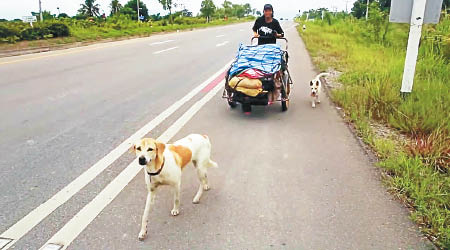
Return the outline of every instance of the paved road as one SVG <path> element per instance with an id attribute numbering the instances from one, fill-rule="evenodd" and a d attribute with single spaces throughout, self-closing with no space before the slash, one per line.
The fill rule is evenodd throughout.
<path id="1" fill-rule="evenodd" d="M 236 110 L 230 110 L 221 98 L 221 90 L 214 85 L 220 81 L 224 68 L 234 56 L 239 43 L 248 42 L 250 23 L 171 34 L 34 55 L 0 59 L 0 176 L 0 227 L 1 237 L 19 238 L 12 249 L 38 249 L 47 242 L 70 244 L 69 249 L 387 249 L 428 249 L 429 244 L 409 220 L 407 210 L 389 195 L 381 184 L 377 171 L 327 99 L 314 111 L 308 103 L 307 83 L 315 74 L 308 55 L 291 22 L 285 22 L 284 27 L 290 40 L 291 70 L 295 84 L 288 113 L 281 113 L 279 104 L 255 109 L 249 117 Z M 209 135 L 213 143 L 213 157 L 221 167 L 209 172 L 212 190 L 206 193 L 198 206 L 190 202 L 198 184 L 191 168 L 183 175 L 181 215 L 170 217 L 172 195 L 167 187 L 161 189 L 150 217 L 149 238 L 144 242 L 138 242 L 137 238 L 146 192 L 141 171 L 134 179 L 132 156 L 123 149 L 128 145 L 122 143 L 138 130 L 142 133 L 173 140 L 195 132 Z M 96 175 L 80 176 L 88 170 L 101 168 Z M 67 202 L 57 198 L 63 188 Z M 24 226 L 17 226 L 31 212 Z M 37 226 L 30 226 L 33 219 Z"/>

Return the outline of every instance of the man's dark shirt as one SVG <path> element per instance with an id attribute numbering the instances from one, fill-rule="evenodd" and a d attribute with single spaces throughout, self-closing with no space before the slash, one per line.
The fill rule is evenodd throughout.
<path id="1" fill-rule="evenodd" d="M 258 33 L 261 36 L 265 36 L 274 37 L 272 38 L 260 38 L 258 39 L 258 43 L 259 45 L 266 44 L 274 44 L 276 43 L 276 39 L 274 36 L 275 32 L 279 34 L 284 35 L 284 33 L 278 21 L 279 20 L 274 19 L 269 23 L 266 22 L 264 16 L 257 18 L 253 27 L 253 31 Z"/>

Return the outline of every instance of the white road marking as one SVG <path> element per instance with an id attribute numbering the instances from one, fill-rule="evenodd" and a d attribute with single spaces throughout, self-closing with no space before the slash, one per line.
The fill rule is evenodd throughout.
<path id="1" fill-rule="evenodd" d="M 12 240 L 13 239 L 8 239 L 0 238 L 0 249 L 3 249 L 3 247 L 9 244 Z"/>
<path id="2" fill-rule="evenodd" d="M 180 48 L 177 46 L 175 47 L 174 47 L 158 51 L 157 51 L 152 54 L 158 54 L 169 51 L 174 50 Z"/>
<path id="3" fill-rule="evenodd" d="M 164 44 L 176 41 L 174 40 L 165 40 L 167 41 L 163 41 L 151 43 L 148 45 L 152 46 Z"/>
<path id="4" fill-rule="evenodd" d="M 238 30 L 241 32 L 242 32 L 245 30 L 243 29 Z"/>
<path id="5" fill-rule="evenodd" d="M 61 250 L 63 246 L 58 244 L 47 244 L 43 250 Z"/>
<path id="6" fill-rule="evenodd" d="M 225 41 L 222 43 L 220 43 L 216 45 L 216 47 L 220 47 L 225 45 L 229 43 L 229 41 Z"/>
<path id="7" fill-rule="evenodd" d="M 89 203 L 84 207 L 62 228 L 48 240 L 41 249 L 42 250 L 49 245 L 57 243 L 63 245 L 62 250 L 66 249 L 73 241 L 101 212 L 129 183 L 143 168 L 138 164 L 136 159 L 135 159 L 107 186 Z M 201 99 L 198 101 L 187 111 L 171 126 L 156 140 L 166 143 L 181 130 L 184 125 L 209 101 L 223 88 L 224 80 L 216 86 Z"/>
<path id="8" fill-rule="evenodd" d="M 217 35 L 216 38 L 224 37 L 226 35 Z"/>
<path id="9" fill-rule="evenodd" d="M 65 187 L 48 200 L 37 207 L 13 225 L 0 235 L 0 238 L 13 239 L 5 246 L 0 250 L 5 250 L 9 248 L 39 223 L 83 188 L 94 179 L 103 171 L 123 154 L 128 151 L 132 144 L 147 134 L 167 118 L 174 113 L 183 105 L 190 100 L 228 68 L 232 61 L 229 62 L 229 63 L 204 82 L 195 88 L 182 98 L 173 104 L 168 108 L 123 142 L 113 150 L 84 172 L 78 177 Z"/>

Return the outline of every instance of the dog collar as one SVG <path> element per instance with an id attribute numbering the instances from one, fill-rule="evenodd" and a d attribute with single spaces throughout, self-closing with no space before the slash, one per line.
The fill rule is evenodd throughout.
<path id="1" fill-rule="evenodd" d="M 150 176 L 155 176 L 160 174 L 164 166 L 165 161 L 164 159 L 160 169 L 156 172 L 155 173 L 151 173 L 147 171 L 147 174 Z"/>

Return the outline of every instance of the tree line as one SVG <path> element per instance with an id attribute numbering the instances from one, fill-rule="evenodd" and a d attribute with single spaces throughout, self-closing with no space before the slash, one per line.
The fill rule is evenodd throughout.
<path id="1" fill-rule="evenodd" d="M 109 5 L 111 10 L 109 14 L 101 13 L 101 7 L 97 0 L 85 0 L 80 6 L 75 16 L 71 17 L 65 13 L 61 13 L 58 15 L 52 15 L 52 13 L 48 11 L 43 11 L 43 20 L 50 20 L 60 18 L 89 19 L 90 18 L 103 18 L 112 17 L 118 15 L 124 15 L 134 20 L 138 20 L 138 11 L 137 7 L 139 2 L 139 16 L 142 21 L 158 21 L 163 19 L 167 19 L 172 23 L 174 18 L 179 17 L 193 17 L 193 13 L 186 8 L 184 4 L 177 3 L 175 0 L 158 0 L 164 10 L 170 12 L 165 16 L 161 16 L 160 13 L 152 15 L 149 14 L 149 9 L 145 3 L 142 0 L 130 0 L 123 5 L 117 0 L 112 0 Z M 216 6 L 212 0 L 203 0 L 201 3 L 201 8 L 198 17 L 203 17 L 208 20 L 215 19 L 227 19 L 230 17 L 241 18 L 252 15 L 261 15 L 261 12 L 253 9 L 249 3 L 243 4 L 236 4 L 226 0 L 219 6 Z M 39 13 L 35 12 L 31 13 L 39 19 Z M 176 9 L 180 10 L 174 13 L 172 13 Z M 0 21 L 8 21 L 4 19 L 0 19 Z M 15 19 L 15 21 L 20 21 L 20 19 Z"/>
<path id="2" fill-rule="evenodd" d="M 391 0 L 358 0 L 354 2 L 354 3 L 350 14 L 354 17 L 359 19 L 361 18 L 365 18 L 367 9 L 367 3 L 369 3 L 369 14 L 370 12 L 370 7 L 373 6 L 378 10 L 384 13 L 389 13 L 390 8 L 391 4 Z M 313 9 L 302 12 L 305 17 L 308 13 L 309 19 L 315 19 L 322 18 L 322 14 L 324 14 L 324 19 L 326 14 L 331 11 L 326 8 L 321 8 L 317 9 Z M 450 9 L 450 0 L 443 0 L 442 9 L 443 11 Z M 338 14 L 345 15 L 345 12 L 339 12 Z"/>

